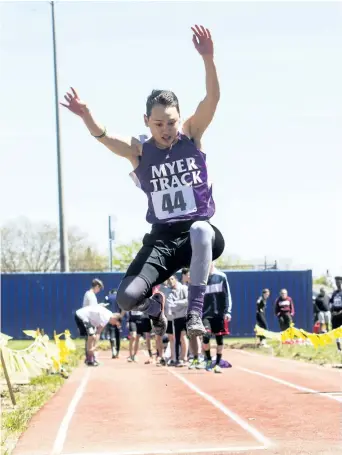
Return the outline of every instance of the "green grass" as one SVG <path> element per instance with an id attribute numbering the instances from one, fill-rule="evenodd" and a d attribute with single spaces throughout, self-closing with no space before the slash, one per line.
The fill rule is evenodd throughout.
<path id="1" fill-rule="evenodd" d="M 284 345 L 275 344 L 273 347 L 273 353 L 276 357 L 289 358 L 295 360 L 323 365 L 330 365 L 337 364 L 341 363 L 342 358 L 338 352 L 335 344 L 333 345 L 328 345 L 324 347 L 319 347 L 316 349 L 311 346 L 298 346 Z M 264 351 L 267 349 L 260 349 L 260 351 Z"/>
<path id="2" fill-rule="evenodd" d="M 1 397 L 2 416 L 1 427 L 1 455 L 7 455 L 11 454 L 20 435 L 28 426 L 29 422 L 32 417 L 52 396 L 64 383 L 66 379 L 58 374 L 44 374 L 40 376 L 32 378 L 29 384 L 21 385 L 14 385 L 13 387 L 17 405 L 13 407 L 10 400 L 9 393 L 6 386 L 2 388 Z M 83 350 L 77 347 L 76 351 L 71 353 L 68 365 L 64 366 L 68 373 L 78 364 L 83 355 Z M 14 340 L 8 345 L 13 349 L 23 349 L 33 342 L 29 340 Z"/>
<path id="3" fill-rule="evenodd" d="M 235 349 L 241 349 L 257 353 L 263 355 L 285 358 L 322 365 L 327 365 L 340 364 L 342 360 L 341 356 L 338 352 L 335 344 L 319 347 L 316 350 L 313 346 L 301 345 L 283 345 L 276 341 L 272 341 L 268 340 L 267 342 L 270 348 L 261 348 L 257 347 L 256 338 L 227 338 L 225 341 L 225 346 Z"/>

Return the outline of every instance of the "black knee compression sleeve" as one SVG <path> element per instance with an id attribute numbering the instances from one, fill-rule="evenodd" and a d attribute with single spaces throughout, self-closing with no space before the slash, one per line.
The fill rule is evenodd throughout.
<path id="1" fill-rule="evenodd" d="M 217 346 L 222 346 L 223 344 L 223 335 L 216 335 L 216 340 Z"/>
<path id="2" fill-rule="evenodd" d="M 203 344 L 209 344 L 210 342 L 210 334 L 206 333 L 207 334 L 203 335 L 202 340 Z"/>

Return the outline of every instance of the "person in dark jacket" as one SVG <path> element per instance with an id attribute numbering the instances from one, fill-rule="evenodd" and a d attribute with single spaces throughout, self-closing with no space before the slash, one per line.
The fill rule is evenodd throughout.
<path id="1" fill-rule="evenodd" d="M 275 314 L 278 319 L 281 331 L 284 331 L 288 329 L 293 321 L 293 317 L 295 312 L 294 309 L 294 304 L 292 298 L 288 296 L 288 293 L 286 289 L 282 289 L 279 296 L 275 302 Z"/>
<path id="2" fill-rule="evenodd" d="M 259 327 L 268 330 L 268 327 L 266 317 L 266 311 L 267 301 L 270 296 L 270 292 L 269 289 L 263 289 L 262 294 L 258 299 L 256 303 L 256 322 Z M 264 336 L 259 336 L 260 344 L 260 346 L 267 346 L 266 341 Z"/>
<path id="3" fill-rule="evenodd" d="M 210 347 L 210 339 L 212 335 L 215 335 L 217 347 L 216 354 L 216 362 L 214 368 L 214 373 L 221 373 L 220 360 L 221 362 L 223 347 L 223 336 L 227 334 L 227 321 L 231 321 L 232 302 L 229 284 L 226 275 L 222 272 L 215 268 L 214 262 L 212 263 L 208 279 L 206 291 L 204 299 L 203 314 L 203 323 L 207 332 L 203 337 L 203 349 L 205 353 L 205 363 L 199 367 L 204 367 L 207 371 L 211 371 L 212 367 L 212 361 Z"/>
<path id="4" fill-rule="evenodd" d="M 107 323 L 105 330 L 105 339 L 110 341 L 111 350 L 113 359 L 118 359 L 120 354 L 121 334 L 121 329 L 119 326 L 115 326 Z M 110 310 L 115 313 L 122 313 L 116 301 L 117 291 L 116 289 L 110 289 L 108 296 L 105 297 L 105 300 L 108 305 Z"/>
<path id="5" fill-rule="evenodd" d="M 329 297 L 326 293 L 326 291 L 323 287 L 320 289 L 320 293 L 317 296 L 315 300 L 315 304 L 318 311 L 318 320 L 320 324 L 320 333 L 326 333 L 328 329 L 329 330 L 331 322 L 331 314 L 329 310 Z"/>
<path id="6" fill-rule="evenodd" d="M 336 276 L 335 281 L 337 289 L 333 293 L 330 300 L 330 304 L 331 318 L 332 329 L 338 328 L 342 326 L 342 276 Z M 342 354 L 342 339 L 338 338 L 336 341 L 338 351 Z"/>

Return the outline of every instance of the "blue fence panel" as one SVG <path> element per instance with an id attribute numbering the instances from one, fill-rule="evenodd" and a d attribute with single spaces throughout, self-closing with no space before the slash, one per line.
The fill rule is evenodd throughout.
<path id="1" fill-rule="evenodd" d="M 226 272 L 230 287 L 233 305 L 232 314 L 232 320 L 229 327 L 232 335 L 244 337 L 253 335 L 253 329 L 255 325 L 256 313 L 256 300 L 261 294 L 263 288 L 269 288 L 271 293 L 266 311 L 266 315 L 270 331 L 279 331 L 279 324 L 274 312 L 274 303 L 282 288 L 287 289 L 294 302 L 295 308 L 295 314 L 294 321 L 296 326 L 312 332 L 313 320 L 312 289 L 312 275 L 311 271 L 264 271 L 256 272 L 252 271 L 230 272 Z"/>
<path id="2" fill-rule="evenodd" d="M 104 282 L 105 290 L 100 292 L 97 296 L 99 302 L 103 301 L 106 294 L 112 288 L 117 288 L 124 274 L 117 273 L 95 273 L 18 274 L 1 274 L 1 331 L 17 339 L 25 338 L 23 330 L 28 329 L 43 328 L 50 337 L 54 331 L 61 332 L 68 328 L 74 337 L 78 335 L 74 320 L 74 313 L 82 304 L 84 292 L 88 289 L 93 278 L 98 277 Z M 256 300 L 266 286 L 271 292 L 267 313 L 270 330 L 279 331 L 278 323 L 273 310 L 273 304 L 281 288 L 286 288 L 294 301 L 296 313 L 295 318 L 296 326 L 312 331 L 312 275 L 311 271 L 226 271 L 230 286 L 233 303 L 232 319 L 230 329 L 232 336 L 254 336 Z"/>

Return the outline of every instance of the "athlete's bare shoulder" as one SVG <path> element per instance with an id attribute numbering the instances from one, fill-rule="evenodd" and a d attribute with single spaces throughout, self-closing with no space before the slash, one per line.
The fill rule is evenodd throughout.
<path id="1" fill-rule="evenodd" d="M 204 153 L 202 150 L 202 146 L 201 139 L 199 138 L 195 138 L 191 137 L 191 134 L 189 128 L 189 123 L 186 123 L 183 125 L 182 132 L 180 132 L 193 142 L 197 149 Z"/>

